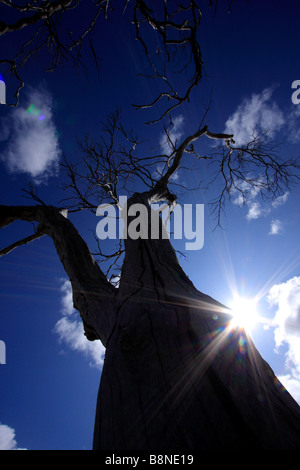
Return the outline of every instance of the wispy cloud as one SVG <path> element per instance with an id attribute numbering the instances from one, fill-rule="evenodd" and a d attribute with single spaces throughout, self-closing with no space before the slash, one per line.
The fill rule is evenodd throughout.
<path id="1" fill-rule="evenodd" d="M 283 346 L 285 347 L 285 371 L 278 378 L 300 404 L 300 276 L 298 276 L 276 285 L 272 286 L 268 294 L 268 300 L 271 306 L 275 308 L 276 312 L 272 323 L 275 325 L 274 334 L 275 343 L 277 352 L 280 353 Z"/>
<path id="2" fill-rule="evenodd" d="M 240 186 L 241 191 L 238 191 L 235 187 L 231 192 L 231 199 L 233 204 L 237 205 L 241 207 L 246 206 L 247 208 L 247 213 L 246 217 L 249 221 L 257 219 L 261 217 L 265 217 L 273 211 L 287 202 L 289 195 L 288 191 L 282 195 L 273 200 L 271 204 L 268 205 L 264 204 L 264 207 L 257 199 L 260 192 L 260 188 L 250 186 L 246 182 L 242 182 Z M 282 229 L 282 223 L 278 219 L 274 219 L 271 223 L 270 234 L 274 234 L 281 233 Z"/>
<path id="3" fill-rule="evenodd" d="M 173 119 L 172 125 L 161 134 L 159 142 L 162 154 L 169 156 L 177 145 L 181 138 L 183 134 L 184 118 L 181 114 Z M 165 168 L 163 164 L 157 165 L 156 172 L 157 174 L 161 175 Z M 176 181 L 180 178 L 178 172 L 176 172 L 170 177 L 171 181 Z"/>
<path id="4" fill-rule="evenodd" d="M 289 196 L 289 192 L 287 191 L 282 195 L 278 197 L 272 202 L 272 206 L 275 208 L 276 208 L 286 203 Z"/>
<path id="5" fill-rule="evenodd" d="M 176 117 L 173 120 L 171 127 L 168 129 L 163 133 L 162 134 L 160 138 L 160 145 L 163 153 L 167 155 L 170 155 L 181 137 L 183 133 L 184 116 L 180 115 Z"/>
<path id="6" fill-rule="evenodd" d="M 282 223 L 279 219 L 274 219 L 276 220 L 272 220 L 270 227 L 269 235 L 276 235 L 282 233 L 283 228 Z"/>
<path id="7" fill-rule="evenodd" d="M 63 283 L 61 287 L 62 296 L 61 299 L 61 312 L 65 315 L 71 315 L 75 313 L 76 312 L 73 306 L 73 302 L 71 285 L 69 280 L 62 280 Z"/>
<path id="8" fill-rule="evenodd" d="M 229 117 L 226 122 L 224 133 L 234 133 L 234 139 L 237 145 L 244 145 L 250 142 L 252 138 L 260 133 L 265 133 L 276 140 L 276 133 L 281 133 L 288 142 L 295 142 L 300 141 L 300 133 L 299 129 L 300 121 L 300 110 L 297 106 L 289 107 L 284 110 L 279 107 L 274 98 L 275 90 L 279 87 L 274 85 L 264 89 L 261 93 L 253 93 L 250 97 L 246 97 Z M 270 205 L 263 205 L 257 199 L 259 192 L 259 188 L 247 188 L 248 184 L 241 185 L 242 193 L 234 189 L 231 194 L 233 203 L 241 206 L 245 205 L 249 208 L 246 217 L 249 220 L 254 220 L 267 215 L 273 210 L 286 203 L 289 195 L 288 191 L 274 200 Z M 269 234 L 274 235 L 280 233 L 282 229 L 282 223 L 278 219 L 272 221 Z"/>
<path id="9" fill-rule="evenodd" d="M 259 202 L 255 202 L 252 201 L 248 202 L 248 204 L 249 209 L 248 210 L 247 216 L 246 216 L 248 220 L 251 220 L 259 218 L 262 215 L 263 211 Z"/>
<path id="10" fill-rule="evenodd" d="M 242 207 L 243 206 L 247 203 L 253 201 L 259 193 L 259 189 L 260 188 L 249 185 L 246 181 L 242 181 L 239 185 L 239 187 L 240 191 L 235 188 L 234 187 L 231 191 L 231 197 L 232 201 L 234 204 Z"/>
<path id="11" fill-rule="evenodd" d="M 89 341 L 84 334 L 83 324 L 79 314 L 73 307 L 71 284 L 69 280 L 63 280 L 61 288 L 62 293 L 61 302 L 62 307 L 61 309 L 62 317 L 55 325 L 54 331 L 58 334 L 59 340 L 62 343 L 72 350 L 82 353 L 90 360 L 90 365 L 101 368 L 103 364 L 105 349 L 100 341 Z"/>
<path id="12" fill-rule="evenodd" d="M 285 141 L 294 144 L 300 143 L 300 106 L 292 104 L 283 108 L 278 105 L 274 98 L 275 92 L 278 87 L 276 84 L 266 88 L 260 93 L 254 93 L 250 96 L 243 99 L 234 112 L 230 115 L 225 124 L 225 128 L 224 132 L 234 134 L 234 139 L 238 145 L 243 145 L 250 141 L 252 136 L 262 132 L 267 134 L 272 138 L 276 138 L 276 133 L 280 133 Z M 277 139 L 282 141 L 282 138 Z"/>
<path id="13" fill-rule="evenodd" d="M 235 141 L 238 145 L 243 145 L 250 141 L 253 135 L 259 132 L 267 132 L 271 138 L 274 136 L 275 132 L 279 131 L 283 126 L 285 122 L 285 118 L 284 114 L 275 101 L 271 101 L 274 92 L 277 87 L 273 86 L 263 90 L 261 93 L 254 93 L 249 97 L 244 99 L 233 114 L 227 119 L 225 126 L 225 133 L 233 133 Z"/>
<path id="14" fill-rule="evenodd" d="M 288 139 L 290 142 L 295 144 L 300 142 L 300 105 L 296 105 L 292 104 L 290 109 L 288 113 L 287 126 L 288 135 Z"/>
<path id="15" fill-rule="evenodd" d="M 38 183 L 45 181 L 48 176 L 55 174 L 60 156 L 61 152 L 59 145 L 57 133 L 53 118 L 52 105 L 52 99 L 50 94 L 44 90 L 32 90 L 28 95 L 25 106 L 20 105 L 10 111 L 8 116 L 1 121 L 0 141 L 5 141 L 5 146 L 0 157 L 11 173 L 24 173 L 29 175 Z"/>
<path id="16" fill-rule="evenodd" d="M 250 185 L 244 181 L 239 186 L 242 191 L 238 191 L 235 187 L 231 192 L 231 198 L 233 203 L 241 207 L 246 205 L 248 210 L 246 217 L 248 221 L 256 219 L 260 217 L 268 215 L 271 209 L 267 207 L 262 207 L 261 203 L 257 199 L 260 191 L 259 187 L 254 187 Z"/>
<path id="17" fill-rule="evenodd" d="M 17 445 L 17 442 L 15 438 L 15 431 L 12 427 L 0 423 L 0 450 L 20 450 L 20 449 Z"/>

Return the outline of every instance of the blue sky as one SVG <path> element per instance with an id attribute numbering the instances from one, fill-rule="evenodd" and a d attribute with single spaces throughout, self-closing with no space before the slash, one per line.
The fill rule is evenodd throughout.
<path id="1" fill-rule="evenodd" d="M 0 365 L 0 447 L 35 449 L 91 449 L 95 408 L 104 350 L 99 342 L 88 343 L 83 336 L 78 314 L 73 310 L 68 280 L 50 239 L 44 237 L 1 258 L 0 273 L 1 310 L 0 315 L 0 339 L 6 344 L 6 364 Z M 63 196 L 57 186 L 65 181 L 58 164 L 64 152 L 71 161 L 80 158 L 76 142 L 87 133 L 98 137 L 101 121 L 119 105 L 125 120 L 146 143 L 147 151 L 162 144 L 162 126 L 142 126 L 149 116 L 146 111 L 135 111 L 130 104 L 149 100 L 156 90 L 155 83 L 142 80 L 137 74 L 144 70 L 143 54 L 133 37 L 132 26 L 126 24 L 118 15 L 95 35 L 95 39 L 101 45 L 101 34 L 106 34 L 105 47 L 98 47 L 102 65 L 98 75 L 87 50 L 86 57 L 88 76 L 67 64 L 50 74 L 42 71 L 37 60 L 24 67 L 23 76 L 26 86 L 21 94 L 19 108 L 0 107 L 0 180 L 1 204 L 28 204 L 21 190 L 30 180 L 38 185 L 41 196 L 47 203 L 57 205 Z M 178 202 L 205 204 L 204 245 L 201 250 L 186 252 L 186 258 L 180 258 L 181 265 L 199 290 L 229 305 L 235 292 L 248 298 L 256 298 L 260 319 L 250 333 L 258 350 L 296 400 L 300 403 L 300 321 L 299 314 L 300 296 L 299 207 L 300 187 L 294 187 L 274 201 L 263 202 L 255 191 L 248 191 L 245 205 L 234 193 L 222 218 L 222 228 L 215 229 L 215 220 L 210 216 L 208 204 L 216 188 L 187 193 Z M 299 156 L 300 130 L 300 106 L 292 102 L 292 83 L 300 78 L 298 2 L 290 0 L 283 5 L 281 1 L 237 2 L 229 16 L 220 10 L 215 18 L 211 12 L 203 18 L 200 36 L 207 75 L 191 103 L 174 112 L 173 136 L 179 139 L 194 131 L 200 122 L 211 94 L 212 103 L 206 122 L 212 132 L 232 131 L 241 143 L 252 129 L 265 130 L 283 143 L 279 153 L 287 158 Z M 93 248 L 93 237 L 89 229 L 95 230 L 98 220 L 95 215 L 73 214 L 69 217 Z M 1 248 L 31 233 L 30 225 L 17 222 L 1 232 Z M 178 173 L 178 182 L 190 187 L 207 178 L 209 166 L 198 167 L 195 171 Z M 15 83 L 4 69 L 0 69 L 6 83 L 7 102 L 13 101 Z M 215 151 L 208 139 L 199 142 L 199 149 L 205 154 Z M 9 51 L 15 45 L 4 37 L 5 50 Z M 40 112 L 36 114 L 25 112 L 32 103 Z M 176 241 L 173 246 L 182 250 L 182 242 Z"/>

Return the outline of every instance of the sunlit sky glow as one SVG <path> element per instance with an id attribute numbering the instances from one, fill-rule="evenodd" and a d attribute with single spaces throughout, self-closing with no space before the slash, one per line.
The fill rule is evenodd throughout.
<path id="1" fill-rule="evenodd" d="M 257 303 L 255 299 L 250 299 L 235 296 L 230 306 L 231 312 L 233 317 L 231 323 L 232 328 L 236 327 L 240 327 L 245 329 L 246 331 L 250 333 L 252 328 L 255 326 L 258 320 Z"/>

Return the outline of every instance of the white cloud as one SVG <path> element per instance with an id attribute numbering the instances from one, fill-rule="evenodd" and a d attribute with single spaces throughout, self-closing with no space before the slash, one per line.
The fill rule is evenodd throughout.
<path id="1" fill-rule="evenodd" d="M 262 210 L 259 202 L 255 202 L 251 201 L 247 204 L 249 205 L 249 209 L 247 215 L 247 219 L 249 220 L 256 219 L 260 217 L 262 213 Z"/>
<path id="2" fill-rule="evenodd" d="M 276 235 L 282 232 L 283 228 L 282 226 L 282 222 L 278 219 L 274 219 L 276 220 L 272 220 L 269 233 L 271 235 Z"/>
<path id="3" fill-rule="evenodd" d="M 263 187 L 263 179 L 258 179 L 258 186 L 255 187 L 250 185 L 245 181 L 239 184 L 240 191 L 235 188 L 231 189 L 231 197 L 232 203 L 241 207 L 245 205 L 247 206 L 248 210 L 246 217 L 249 221 L 257 219 L 260 217 L 269 215 L 273 209 L 276 209 L 286 203 L 288 199 L 289 195 L 288 191 L 274 200 L 271 205 L 262 207 L 261 203 L 256 200 L 256 199 L 260 192 L 259 183 L 260 181 Z M 271 221 L 271 226 L 269 234 L 279 234 L 282 230 L 282 223 L 278 219 Z"/>
<path id="4" fill-rule="evenodd" d="M 29 175 L 38 183 L 44 181 L 47 177 L 56 173 L 61 152 L 59 147 L 58 136 L 53 119 L 52 106 L 52 99 L 48 92 L 39 90 L 34 90 L 29 93 L 27 102 L 24 107 L 20 105 L 16 108 L 12 109 L 9 116 L 2 123 L 2 130 L 0 134 L 0 140 L 6 141 L 6 145 L 0 157 L 11 173 L 24 173 Z"/>
<path id="5" fill-rule="evenodd" d="M 184 118 L 181 114 L 173 119 L 172 126 L 168 129 L 167 130 L 167 135 L 165 131 L 161 136 L 160 141 L 160 145 L 163 153 L 169 156 L 172 152 L 174 147 L 178 141 L 181 137 L 183 132 L 182 130 L 184 121 Z"/>
<path id="6" fill-rule="evenodd" d="M 15 430 L 12 428 L 6 425 L 0 423 L 0 450 L 19 450 L 17 443 L 15 439 Z M 26 449 L 21 449 L 24 450 Z"/>
<path id="7" fill-rule="evenodd" d="M 232 201 L 234 205 L 242 206 L 246 205 L 248 209 L 246 217 L 248 221 L 257 219 L 260 217 L 268 215 L 270 211 L 270 208 L 264 207 L 261 206 L 260 202 L 255 200 L 258 195 L 260 190 L 259 187 L 255 187 L 251 186 L 244 181 L 239 186 L 242 191 L 238 191 L 235 187 L 231 192 Z"/>
<path id="8" fill-rule="evenodd" d="M 275 326 L 274 335 L 276 349 L 280 354 L 280 349 L 283 345 L 287 349 L 285 353 L 285 366 L 286 370 L 278 378 L 295 398 L 300 401 L 300 276 L 292 278 L 285 282 L 272 286 L 268 294 L 268 300 L 271 306 L 276 307 L 276 312 L 273 321 Z"/>
<path id="9" fill-rule="evenodd" d="M 293 370 L 293 374 L 289 373 L 288 373 L 284 375 L 279 375 L 278 378 L 282 385 L 286 388 L 296 401 L 300 404 L 300 374 L 296 371 L 298 370 Z"/>
<path id="10" fill-rule="evenodd" d="M 250 141 L 252 136 L 260 132 L 266 132 L 272 138 L 276 137 L 276 133 L 280 131 L 284 134 L 284 139 L 292 144 L 296 144 L 300 142 L 300 105 L 293 105 L 282 110 L 274 100 L 273 96 L 277 86 L 271 86 L 258 93 L 253 93 L 250 97 L 246 97 L 236 109 L 232 115 L 227 119 L 224 132 L 229 133 L 234 133 L 234 139 L 238 145 L 243 145 Z"/>
<path id="11" fill-rule="evenodd" d="M 288 191 L 283 194 L 283 195 L 278 197 L 272 202 L 272 206 L 275 208 L 276 208 L 282 205 L 287 201 L 289 194 L 289 192 Z"/>
<path id="12" fill-rule="evenodd" d="M 231 195 L 233 204 L 237 205 L 242 206 L 249 201 L 253 200 L 259 192 L 259 188 L 250 185 L 245 181 L 243 181 L 238 185 L 240 190 L 235 189 L 234 187 L 231 191 Z"/>
<path id="13" fill-rule="evenodd" d="M 279 346 L 285 341 L 295 337 L 296 336 L 300 338 L 300 276 L 298 277 L 294 277 L 287 281 L 273 286 L 270 290 L 268 295 L 268 299 L 272 306 L 276 305 L 278 307 L 275 318 L 275 322 L 278 326 L 278 330 L 276 336 L 276 344 Z M 298 357 L 298 362 L 300 367 L 300 342 L 299 340 Z"/>
<path id="14" fill-rule="evenodd" d="M 163 154 L 169 156 L 173 151 L 181 137 L 183 133 L 184 118 L 181 114 L 173 119 L 172 124 L 169 129 L 165 130 L 161 135 L 160 140 L 160 144 L 161 150 Z M 162 174 L 166 168 L 164 164 L 159 164 L 156 169 L 156 176 Z M 170 179 L 172 181 L 176 181 L 180 178 L 178 172 L 175 172 Z"/>
<path id="15" fill-rule="evenodd" d="M 275 102 L 270 102 L 275 89 L 275 87 L 271 87 L 264 89 L 260 94 L 253 93 L 250 98 L 245 98 L 232 115 L 227 120 L 225 126 L 225 133 L 234 133 L 234 139 L 237 145 L 243 145 L 250 141 L 253 135 L 259 132 L 267 132 L 270 137 L 273 137 L 275 133 L 281 129 L 285 122 L 285 117 L 283 113 Z"/>
<path id="16" fill-rule="evenodd" d="M 64 280 L 62 286 L 61 285 L 61 290 L 63 294 L 61 300 L 62 307 L 61 312 L 65 315 L 70 315 L 76 312 L 73 306 L 72 290 L 71 287 L 70 281 L 66 280 Z"/>
<path id="17" fill-rule="evenodd" d="M 64 280 L 61 288 L 62 294 L 61 302 L 62 306 L 61 312 L 63 315 L 61 319 L 56 322 L 54 331 L 58 334 L 59 340 L 72 350 L 82 353 L 91 360 L 91 365 L 101 368 L 103 364 L 105 349 L 100 341 L 89 341 L 84 334 L 83 324 L 79 314 L 73 307 L 71 284 L 69 280 Z"/>
<path id="18" fill-rule="evenodd" d="M 250 142 L 253 136 L 261 132 L 266 133 L 272 138 L 276 137 L 276 133 L 280 131 L 288 133 L 287 138 L 290 141 L 295 140 L 295 130 L 299 128 L 300 111 L 292 109 L 282 111 L 272 97 L 277 86 L 272 86 L 264 89 L 261 93 L 254 93 L 249 97 L 245 98 L 226 122 L 224 133 L 234 133 L 234 139 L 237 145 L 244 145 Z M 260 191 L 259 187 L 251 187 L 245 181 L 240 185 L 241 191 L 234 189 L 231 193 L 233 203 L 240 206 L 244 205 L 248 206 L 247 219 L 252 220 L 268 215 L 271 211 L 286 203 L 289 195 L 288 191 L 278 197 L 267 207 L 262 207 L 261 203 L 255 200 Z M 278 234 L 282 228 L 281 223 L 277 220 L 271 222 L 270 234 Z M 262 178 L 262 189 L 264 182 Z M 300 130 L 299 132 L 299 141 L 300 139 Z"/>
<path id="19" fill-rule="evenodd" d="M 296 144 L 300 142 L 300 107 L 299 105 L 292 105 L 287 118 L 287 125 L 288 123 L 287 129 L 289 133 L 289 141 L 294 144 Z"/>

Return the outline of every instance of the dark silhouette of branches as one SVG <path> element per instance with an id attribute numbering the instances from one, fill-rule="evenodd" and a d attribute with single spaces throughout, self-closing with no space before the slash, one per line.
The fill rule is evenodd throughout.
<path id="1" fill-rule="evenodd" d="M 135 136 L 122 125 L 119 110 L 108 116 L 106 122 L 102 124 L 102 134 L 99 142 L 95 142 L 91 137 L 87 137 L 78 143 L 81 155 L 82 155 L 77 164 L 72 162 L 65 158 L 61 165 L 67 176 L 63 189 L 70 191 L 70 197 L 63 200 L 71 211 L 76 210 L 87 209 L 94 212 L 100 204 L 107 201 L 118 206 L 119 202 L 119 194 L 123 192 L 130 194 L 136 191 L 138 182 L 150 190 L 156 181 L 154 173 L 155 167 L 165 160 L 165 156 L 161 155 L 140 157 L 136 153 L 137 148 L 140 143 Z"/>
<path id="2" fill-rule="evenodd" d="M 197 38 L 197 33 L 201 20 L 202 12 L 197 2 L 193 1 L 189 1 L 185 6 L 174 2 L 165 2 L 160 17 L 142 0 L 136 2 L 134 9 L 134 23 L 136 30 L 136 37 L 141 43 L 154 73 L 150 77 L 160 79 L 165 89 L 155 97 L 151 103 L 135 105 L 136 109 L 143 109 L 152 107 L 164 98 L 168 101 L 172 103 L 161 115 L 150 123 L 158 122 L 173 110 L 189 99 L 192 91 L 197 85 L 202 77 L 203 73 L 203 62 L 201 50 Z M 178 88 L 174 86 L 168 77 L 168 72 L 165 64 L 174 64 L 181 53 L 184 57 L 183 61 L 179 61 L 179 70 L 173 70 L 173 73 L 181 73 L 191 67 L 191 76 L 187 86 L 180 94 Z M 144 36 L 143 31 L 145 24 L 151 27 L 159 36 L 161 47 L 154 52 L 150 51 Z"/>
<path id="3" fill-rule="evenodd" d="M 174 141 L 170 129 L 165 128 L 165 134 L 169 149 L 169 153 L 159 153 L 152 155 L 139 155 L 139 147 L 141 143 L 136 136 L 122 125 L 120 111 L 108 115 L 107 121 L 102 124 L 102 131 L 99 141 L 94 141 L 89 136 L 79 143 L 80 157 L 77 163 L 71 162 L 65 157 L 61 165 L 66 177 L 62 189 L 68 194 L 60 203 L 69 213 L 88 210 L 95 214 L 100 204 L 113 204 L 121 210 L 120 196 L 131 197 L 135 192 L 146 193 L 149 203 L 166 202 L 171 206 L 176 204 L 178 191 L 188 191 L 208 188 L 217 194 L 210 203 L 217 227 L 221 225 L 221 217 L 227 201 L 239 199 L 239 205 L 246 202 L 249 191 L 254 191 L 264 199 L 276 199 L 300 179 L 300 166 L 296 159 L 281 159 L 280 154 L 280 143 L 272 140 L 267 133 L 255 133 L 247 144 L 237 145 L 232 134 L 214 133 L 205 125 L 179 142 Z M 92 254 L 97 257 L 98 262 L 106 262 L 108 266 L 105 277 L 115 277 L 120 269 L 119 262 L 123 259 L 124 247 L 120 239 L 115 249 L 108 253 L 103 248 L 95 235 L 96 249 Z M 179 169 L 191 170 L 191 158 L 195 161 L 197 172 L 200 176 L 198 185 L 194 188 L 187 188 L 180 179 L 174 181 L 173 176 Z M 1 250 L 0 256 L 43 235 L 42 227 L 37 227 L 32 235 Z M 208 155 L 202 155 L 196 148 L 196 142 L 205 137 L 217 143 Z M 36 188 L 30 184 L 24 191 L 25 195 L 46 208 L 46 203 L 40 198 Z M 202 162 L 207 160 L 212 169 L 212 178 L 205 182 L 201 181 Z"/>
<path id="4" fill-rule="evenodd" d="M 13 35 L 22 31 L 23 38 L 21 46 L 14 57 L 4 57 L 0 59 L 0 64 L 7 64 L 9 72 L 16 78 L 19 84 L 15 93 L 15 102 L 7 106 L 17 106 L 19 102 L 19 95 L 21 90 L 25 85 L 20 72 L 23 66 L 41 51 L 47 50 L 50 57 L 46 71 L 53 71 L 64 60 L 71 60 L 77 65 L 85 64 L 81 56 L 83 41 L 88 40 L 96 65 L 99 65 L 93 42 L 94 28 L 101 13 L 107 14 L 109 0 L 104 0 L 90 3 L 92 10 L 91 16 L 87 24 L 74 34 L 75 25 L 68 25 L 68 13 L 85 3 L 80 0 L 52 0 L 40 1 L 32 0 L 20 5 L 14 1 L 4 0 L 0 6 L 1 11 L 0 32 L 1 37 L 11 34 Z M 15 19 L 11 22 L 8 18 Z"/>
<path id="5" fill-rule="evenodd" d="M 219 146 L 213 153 L 212 164 L 215 166 L 213 179 L 208 183 L 208 187 L 216 184 L 220 189 L 218 194 L 211 204 L 213 213 L 216 214 L 217 224 L 220 225 L 222 211 L 226 202 L 226 198 L 230 200 L 233 196 L 239 199 L 242 205 L 246 202 L 247 196 L 250 189 L 260 194 L 263 199 L 269 199 L 273 200 L 283 194 L 286 190 L 299 181 L 300 177 L 300 166 L 297 159 L 287 159 L 285 160 L 280 157 L 280 143 L 271 139 L 267 132 L 260 132 L 253 135 L 249 142 L 243 145 L 236 145 L 233 139 L 225 141 L 225 145 Z"/>
<path id="6" fill-rule="evenodd" d="M 192 91 L 196 88 L 204 73 L 203 59 L 200 46 L 198 33 L 203 13 L 203 8 L 217 6 L 217 0 L 209 0 L 204 6 L 195 0 L 175 1 L 170 2 L 163 0 L 152 2 L 144 0 L 128 0 L 124 2 L 123 13 L 125 19 L 134 24 L 135 38 L 141 45 L 151 71 L 146 77 L 159 80 L 158 93 L 151 102 L 133 105 L 137 109 L 148 109 L 166 101 L 164 111 L 156 118 L 148 122 L 157 122 L 191 98 Z M 45 51 L 49 52 L 49 60 L 46 71 L 54 71 L 62 61 L 72 60 L 76 66 L 85 67 L 83 47 L 87 41 L 98 68 L 99 59 L 96 49 L 103 47 L 102 42 L 96 47 L 94 36 L 100 20 L 113 20 L 113 9 L 120 8 L 120 3 L 112 0 L 32 0 L 19 4 L 13 0 L 2 0 L 0 7 L 0 37 L 18 35 L 21 45 L 13 57 L 0 57 L 0 64 L 6 64 L 10 73 L 16 78 L 18 84 L 15 94 L 15 102 L 8 106 L 18 106 L 19 96 L 24 84 L 21 71 L 22 67 L 38 54 Z M 83 10 L 89 11 L 89 19 L 78 29 L 72 13 L 80 14 Z M 178 81 L 178 75 L 184 74 L 184 80 Z M 230 10 L 232 1 L 228 1 L 228 9 Z"/>
<path id="7" fill-rule="evenodd" d="M 44 236 L 46 234 L 41 231 L 41 227 L 38 226 L 37 230 L 31 235 L 15 242 L 6 247 L 2 249 L 0 249 L 0 257 L 1 257 L 8 254 L 16 248 L 29 243 L 35 240 Z"/>
<path id="8" fill-rule="evenodd" d="M 203 4 L 194 0 L 183 2 L 162 2 L 161 9 L 155 8 L 148 2 L 137 0 L 134 6 L 133 22 L 136 30 L 136 38 L 142 45 L 149 63 L 152 73 L 146 76 L 160 81 L 162 90 L 148 103 L 134 105 L 136 109 L 146 109 L 151 108 L 163 100 L 167 102 L 165 109 L 157 118 L 150 120 L 148 124 L 160 122 L 163 118 L 184 103 L 190 101 L 191 93 L 195 89 L 205 73 L 203 56 L 201 50 L 198 33 L 203 15 Z M 151 50 L 146 34 L 149 28 L 156 34 L 156 47 Z M 177 74 L 185 73 L 184 86 L 181 91 L 173 79 Z M 209 0 L 208 7 L 214 7 L 216 15 L 218 0 Z M 227 5 L 227 12 L 231 11 L 233 0 L 222 3 Z"/>
<path id="9" fill-rule="evenodd" d="M 254 134 L 247 144 L 237 145 L 232 134 L 216 133 L 209 130 L 206 124 L 180 142 L 173 141 L 170 130 L 165 127 L 166 143 L 168 141 L 169 153 L 159 153 L 151 155 L 139 155 L 140 142 L 137 137 L 125 129 L 121 123 L 119 111 L 108 116 L 107 122 L 102 125 L 102 134 L 100 142 L 93 141 L 90 137 L 79 143 L 82 156 L 77 165 L 65 159 L 62 165 L 67 174 L 67 181 L 63 188 L 72 194 L 63 200 L 70 211 L 88 209 L 95 212 L 99 204 L 108 202 L 119 206 L 119 195 L 125 194 L 130 195 L 138 191 L 147 192 L 149 202 L 165 201 L 172 205 L 177 201 L 177 189 L 187 189 L 181 181 L 176 181 L 172 178 L 179 169 L 191 169 L 191 157 L 194 158 L 201 178 L 201 165 L 204 160 L 209 162 L 212 170 L 212 178 L 206 183 L 199 182 L 197 188 L 217 188 L 218 194 L 210 204 L 219 224 L 226 201 L 237 195 L 245 203 L 247 193 L 252 188 L 264 198 L 277 198 L 288 188 L 299 180 L 299 164 L 296 159 L 282 159 L 279 154 L 280 143 L 270 139 L 267 133 Z M 212 140 L 219 145 L 213 146 L 210 155 L 202 155 L 195 147 L 195 143 L 204 137 Z M 186 166 L 187 155 L 190 157 Z M 169 189 L 172 184 L 172 193 Z"/>

